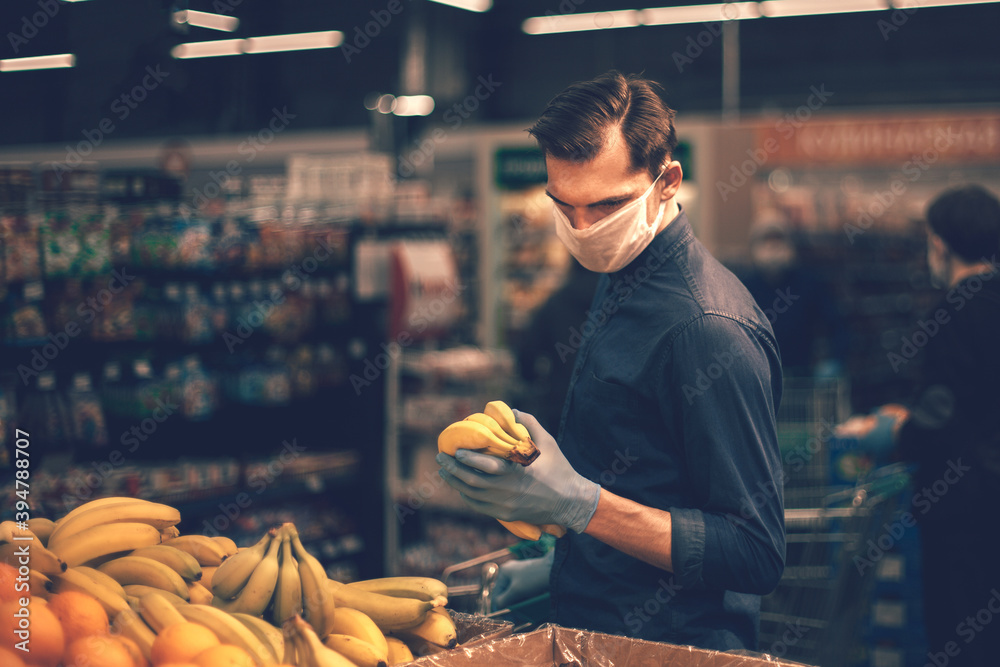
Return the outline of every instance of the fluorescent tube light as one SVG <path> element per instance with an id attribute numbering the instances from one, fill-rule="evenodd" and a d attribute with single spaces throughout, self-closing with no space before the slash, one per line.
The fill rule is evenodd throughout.
<path id="1" fill-rule="evenodd" d="M 239 19 L 229 16 L 192 10 L 182 10 L 175 13 L 175 20 L 180 23 L 186 23 L 192 26 L 222 31 L 231 32 L 235 31 L 239 25 Z"/>
<path id="2" fill-rule="evenodd" d="M 933 7 L 955 6 L 981 4 L 987 4 L 1000 2 L 1000 0 L 892 0 L 892 4 L 894 8 L 903 9 L 915 9 Z"/>
<path id="3" fill-rule="evenodd" d="M 263 53 L 339 47 L 343 40 L 343 33 L 339 31 L 322 31 L 318 32 L 300 33 L 247 38 L 245 42 L 244 53 Z"/>
<path id="4" fill-rule="evenodd" d="M 176 46 L 170 51 L 174 58 L 181 59 L 227 56 L 239 55 L 243 53 L 243 39 L 231 39 L 227 40 L 218 40 L 183 43 Z"/>
<path id="5" fill-rule="evenodd" d="M 726 3 L 672 7 L 649 8 L 640 11 L 640 20 L 643 25 L 665 25 L 759 18 L 761 14 L 757 2 L 734 2 Z"/>
<path id="6" fill-rule="evenodd" d="M 75 54 L 56 54 L 43 56 L 27 57 L 0 60 L 0 72 L 7 72 L 62 68 L 71 68 L 75 66 Z"/>
<path id="7" fill-rule="evenodd" d="M 427 95 L 414 95 L 412 96 L 397 96 L 395 99 L 395 107 L 392 112 L 398 116 L 428 116 L 433 110 L 435 105 L 432 97 Z"/>
<path id="8" fill-rule="evenodd" d="M 546 34 L 617 28 L 634 27 L 640 25 L 640 12 L 635 10 L 620 10 L 615 11 L 573 14 L 552 15 L 527 18 L 522 25 L 522 30 L 528 34 Z"/>
<path id="9" fill-rule="evenodd" d="M 889 8 L 888 0 L 838 0 L 834 2 L 827 0 L 768 0 L 759 3 L 761 14 L 768 17 L 782 17 L 859 12 L 884 10 Z"/>
<path id="10" fill-rule="evenodd" d="M 492 0 L 430 0 L 442 4 L 474 12 L 484 12 L 489 10 L 492 6 Z"/>

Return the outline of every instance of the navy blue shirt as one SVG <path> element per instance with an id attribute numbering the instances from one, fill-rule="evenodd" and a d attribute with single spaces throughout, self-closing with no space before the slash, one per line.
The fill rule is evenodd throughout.
<path id="1" fill-rule="evenodd" d="M 742 284 L 696 240 L 683 211 L 632 263 L 619 272 L 602 276 L 579 336 L 567 338 L 577 357 L 556 440 L 576 471 L 614 493 L 647 506 L 671 512 L 673 573 L 640 561 L 589 536 L 571 532 L 558 541 L 551 577 L 553 620 L 559 625 L 719 650 L 757 647 L 760 596 L 774 589 L 783 571 L 785 550 L 781 465 L 774 418 L 782 394 L 780 357 L 769 322 Z"/>

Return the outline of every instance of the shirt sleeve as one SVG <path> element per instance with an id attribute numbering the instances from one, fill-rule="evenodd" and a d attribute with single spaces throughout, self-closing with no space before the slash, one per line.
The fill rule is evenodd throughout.
<path id="1" fill-rule="evenodd" d="M 757 594 L 768 594 L 777 584 L 784 568 L 785 548 L 782 470 L 774 417 L 780 396 L 781 377 L 780 362 L 773 349 L 740 323 L 719 315 L 704 315 L 690 324 L 673 341 L 664 370 L 666 379 L 659 400 L 665 419 L 680 426 L 685 458 L 685 472 L 694 502 L 691 507 L 671 507 L 673 572 L 683 585 Z"/>

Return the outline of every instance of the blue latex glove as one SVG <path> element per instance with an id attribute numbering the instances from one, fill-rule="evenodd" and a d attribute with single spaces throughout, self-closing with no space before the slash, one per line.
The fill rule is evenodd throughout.
<path id="1" fill-rule="evenodd" d="M 523 466 L 496 457 L 467 450 L 458 450 L 455 457 L 439 453 L 436 459 L 441 466 L 440 475 L 450 486 L 459 491 L 466 503 L 475 510 L 501 520 L 510 521 L 522 520 L 535 524 L 557 524 L 582 534 L 596 510 L 600 492 L 600 486 L 578 474 L 565 458 L 554 439 L 543 429 L 532 415 L 514 410 L 518 422 L 526 426 L 541 455 L 529 466 Z"/>
<path id="2" fill-rule="evenodd" d="M 539 595 L 548 589 L 551 569 L 554 559 L 554 550 L 550 550 L 544 557 L 521 560 L 510 560 L 500 565 L 492 594 L 492 610 L 495 611 Z"/>

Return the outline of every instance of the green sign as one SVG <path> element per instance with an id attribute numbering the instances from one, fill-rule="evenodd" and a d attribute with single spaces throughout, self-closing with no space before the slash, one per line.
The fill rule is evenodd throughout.
<path id="1" fill-rule="evenodd" d="M 496 182 L 498 186 L 515 188 L 545 183 L 547 179 L 545 160 L 541 151 L 536 148 L 502 148 L 497 150 L 495 158 Z"/>

